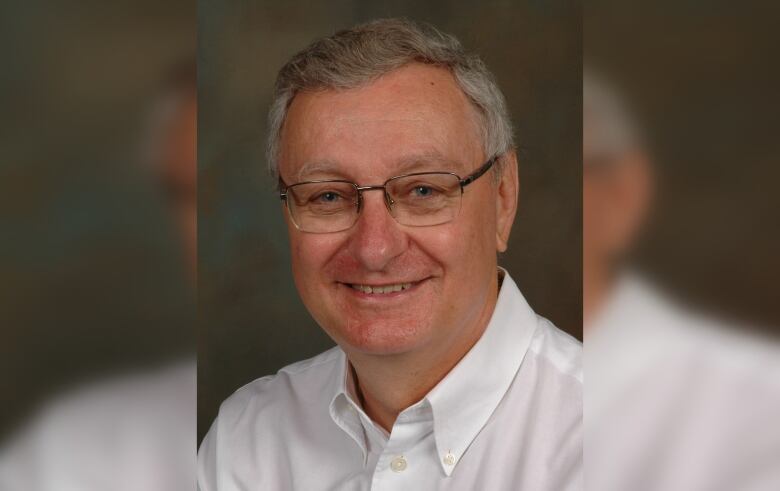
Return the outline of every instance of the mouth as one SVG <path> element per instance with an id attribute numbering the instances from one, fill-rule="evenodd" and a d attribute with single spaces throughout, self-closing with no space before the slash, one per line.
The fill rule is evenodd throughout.
<path id="1" fill-rule="evenodd" d="M 403 291 L 411 288 L 416 283 L 410 282 L 403 283 L 380 285 L 349 284 L 347 285 L 351 288 L 360 292 L 373 295 L 381 295 Z"/>
<path id="2" fill-rule="evenodd" d="M 424 281 L 425 279 L 417 281 L 382 284 L 343 283 L 341 284 L 349 288 L 362 297 L 387 297 L 400 295 L 414 288 Z"/>

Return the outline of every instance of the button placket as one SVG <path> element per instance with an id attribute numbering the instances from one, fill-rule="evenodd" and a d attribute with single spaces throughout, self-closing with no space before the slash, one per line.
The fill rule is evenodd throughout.
<path id="1" fill-rule="evenodd" d="M 378 468 L 395 475 L 400 479 L 402 474 L 408 477 L 411 472 L 419 472 L 419 461 L 413 470 L 410 466 L 409 458 L 417 459 L 418 455 L 409 455 L 408 452 L 415 453 L 417 447 L 428 432 L 432 431 L 432 420 L 428 414 L 429 408 L 422 406 L 409 408 L 400 413 L 395 422 L 382 455 L 378 464 Z"/>

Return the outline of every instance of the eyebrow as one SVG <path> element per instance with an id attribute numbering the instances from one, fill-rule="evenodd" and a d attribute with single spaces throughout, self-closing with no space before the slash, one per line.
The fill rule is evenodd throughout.
<path id="1" fill-rule="evenodd" d="M 437 152 L 416 154 L 405 156 L 396 161 L 396 168 L 395 175 L 407 174 L 409 173 L 431 171 L 435 172 L 440 171 L 455 172 L 464 167 L 462 163 L 446 157 Z"/>
<path id="2" fill-rule="evenodd" d="M 314 161 L 310 161 L 303 164 L 296 174 L 297 182 L 308 180 L 310 180 L 306 177 L 314 174 L 321 174 L 334 175 L 340 177 L 344 177 L 340 170 L 342 166 L 338 162 L 330 160 L 318 160 Z"/>
<path id="3" fill-rule="evenodd" d="M 463 163 L 446 157 L 437 152 L 424 152 L 403 156 L 395 161 L 392 174 L 385 177 L 387 179 L 395 176 L 418 172 L 436 172 L 441 171 L 457 173 L 465 168 Z M 350 180 L 346 166 L 334 160 L 317 160 L 306 162 L 297 173 L 297 182 L 309 180 L 315 175 L 319 174 L 329 178 Z"/>

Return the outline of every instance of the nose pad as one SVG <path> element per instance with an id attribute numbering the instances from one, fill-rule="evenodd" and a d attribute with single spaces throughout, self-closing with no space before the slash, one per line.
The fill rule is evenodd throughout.
<path id="1" fill-rule="evenodd" d="M 361 197 L 361 204 L 362 210 L 355 227 L 351 230 L 347 248 L 349 252 L 366 270 L 375 271 L 381 271 L 392 261 L 404 252 L 408 246 L 406 236 L 400 229 L 396 220 L 392 215 L 391 207 L 392 197 L 388 202 L 388 196 L 384 193 L 383 200 L 390 216 L 383 211 L 376 196 L 373 203 L 362 202 L 366 197 Z"/>
<path id="2" fill-rule="evenodd" d="M 393 206 L 395 202 L 385 188 L 383 191 L 385 198 L 385 203 L 388 210 L 391 216 L 395 217 Z"/>
<path id="3" fill-rule="evenodd" d="M 357 201 L 358 212 L 359 214 L 363 211 L 364 205 L 364 193 L 367 191 L 381 190 L 383 192 L 384 202 L 387 209 L 391 217 L 395 218 L 395 214 L 393 206 L 395 202 L 391 196 L 384 187 L 377 186 L 360 190 L 358 194 Z"/>

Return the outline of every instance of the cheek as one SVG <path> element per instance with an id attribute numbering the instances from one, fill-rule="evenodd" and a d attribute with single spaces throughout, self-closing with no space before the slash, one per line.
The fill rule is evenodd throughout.
<path id="1" fill-rule="evenodd" d="M 322 280 L 321 273 L 331 257 L 341 247 L 340 242 L 326 235 L 304 234 L 294 229 L 289 230 L 292 270 L 295 281 L 300 291 L 306 295 L 306 291 L 311 289 Z"/>
<path id="2" fill-rule="evenodd" d="M 454 221 L 448 224 L 427 229 L 421 229 L 410 234 L 414 243 L 429 257 L 433 258 L 437 262 L 445 269 L 448 277 L 456 277 L 464 280 L 483 268 L 488 267 L 495 261 L 495 229 L 494 216 L 482 210 L 466 213 L 462 211 L 461 215 Z"/>
<path id="3" fill-rule="evenodd" d="M 472 261 L 494 261 L 496 254 L 496 236 L 497 230 L 495 196 L 489 183 L 482 183 L 483 187 L 479 189 L 479 193 L 474 193 L 469 203 L 464 202 L 457 224 L 465 247 L 470 247 L 466 254 L 473 255 Z"/>

